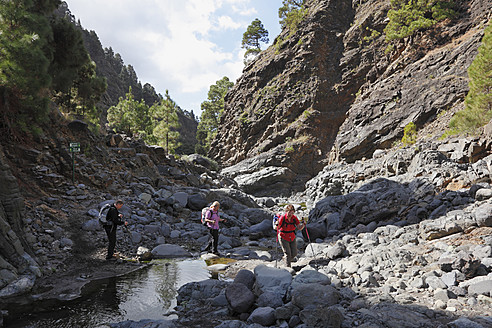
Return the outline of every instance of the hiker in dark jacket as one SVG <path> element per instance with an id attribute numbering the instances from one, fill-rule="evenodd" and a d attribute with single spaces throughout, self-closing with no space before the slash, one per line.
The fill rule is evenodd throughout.
<path id="1" fill-rule="evenodd" d="M 114 251 L 116 244 L 116 233 L 118 225 L 125 225 L 125 226 L 129 223 L 121 220 L 122 216 L 119 212 L 124 203 L 122 200 L 117 200 L 109 209 L 107 213 L 106 218 L 108 224 L 104 226 L 104 228 L 107 234 L 109 243 L 108 246 L 108 252 L 106 258 L 108 260 L 114 259 Z"/>
<path id="2" fill-rule="evenodd" d="M 287 267 L 291 267 L 292 260 L 296 257 L 297 253 L 297 246 L 295 233 L 296 229 L 302 230 L 305 225 L 299 221 L 297 217 L 294 215 L 295 211 L 294 206 L 290 204 L 285 206 L 285 212 L 279 219 L 277 227 L 277 238 L 279 238 L 279 241 L 284 254 L 285 263 Z"/>

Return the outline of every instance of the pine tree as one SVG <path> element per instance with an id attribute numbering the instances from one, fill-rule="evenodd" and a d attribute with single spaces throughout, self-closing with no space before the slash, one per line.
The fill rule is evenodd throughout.
<path id="1" fill-rule="evenodd" d="M 264 27 L 261 21 L 257 17 L 248 27 L 246 31 L 243 35 L 242 44 L 242 48 L 247 49 L 244 55 L 245 59 L 245 62 L 247 62 L 249 58 L 254 58 L 257 54 L 261 52 L 260 42 L 267 43 L 269 42 L 268 35 L 268 31 Z"/>
<path id="2" fill-rule="evenodd" d="M 163 146 L 167 154 L 176 152 L 174 151 L 179 145 L 178 141 L 179 137 L 179 133 L 177 130 L 179 127 L 179 122 L 177 112 L 178 106 L 170 96 L 168 90 L 166 90 L 165 98 L 159 103 L 153 105 L 150 111 L 154 122 L 153 135 L 156 139 L 158 145 Z"/>
<path id="3" fill-rule="evenodd" d="M 31 1 L 2 1 L 0 5 L 0 99 L 3 109 L 1 124 L 9 130 L 13 127 L 14 123 L 23 125 L 21 129 L 26 128 L 28 120 L 42 121 L 46 115 L 48 102 L 47 93 L 51 80 L 48 70 L 50 62 L 50 55 L 48 41 L 51 30 L 46 14 L 56 8 L 57 1 L 48 1 L 38 4 Z"/>
<path id="4" fill-rule="evenodd" d="M 451 130 L 456 133 L 472 131 L 488 123 L 492 118 L 492 24 L 485 29 L 483 38 L 476 57 L 468 70 L 470 90 L 465 99 L 465 109 L 456 113 L 450 123 Z"/>
<path id="5" fill-rule="evenodd" d="M 131 86 L 125 98 L 120 97 L 118 104 L 109 108 L 107 117 L 109 125 L 118 130 L 122 131 L 128 135 L 132 136 L 134 135 L 145 137 L 148 133 L 148 129 L 151 125 L 149 109 L 145 104 L 143 100 L 139 102 L 134 99 Z"/>
<path id="6" fill-rule="evenodd" d="M 291 34 L 295 32 L 299 23 L 305 18 L 307 14 L 307 10 L 304 5 L 305 5 L 305 0 L 282 0 L 282 7 L 279 8 L 278 13 L 280 20 L 279 24 L 283 27 L 287 27 L 291 30 Z"/>
<path id="7" fill-rule="evenodd" d="M 217 133 L 221 116 L 224 109 L 224 98 L 228 91 L 233 87 L 234 83 L 229 81 L 228 77 L 223 77 L 222 79 L 217 81 L 216 84 L 211 86 L 208 93 L 208 100 L 201 103 L 202 112 L 197 129 L 197 143 L 195 147 L 195 152 L 204 155 L 206 155 L 214 138 Z"/>

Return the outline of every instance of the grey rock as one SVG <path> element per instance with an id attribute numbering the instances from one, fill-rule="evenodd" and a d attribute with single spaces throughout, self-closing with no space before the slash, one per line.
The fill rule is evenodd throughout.
<path id="1" fill-rule="evenodd" d="M 471 283 L 468 287 L 468 293 L 471 295 L 481 295 L 492 296 L 492 277 L 487 280 L 480 281 L 473 283 Z"/>
<path id="2" fill-rule="evenodd" d="M 341 312 L 336 307 L 330 306 L 318 305 L 315 307 L 308 307 L 302 310 L 299 315 L 302 321 L 310 327 L 323 328 L 340 328 L 344 318 Z"/>
<path id="3" fill-rule="evenodd" d="M 453 321 L 449 323 L 448 322 L 448 327 L 453 328 L 484 328 L 483 326 L 467 318 L 460 318 L 458 319 Z"/>
<path id="4" fill-rule="evenodd" d="M 429 289 L 433 290 L 442 289 L 446 289 L 447 287 L 447 285 L 442 281 L 440 277 L 432 276 L 430 276 L 425 278 L 425 282 L 428 286 Z"/>
<path id="5" fill-rule="evenodd" d="M 269 307 L 259 307 L 254 310 L 251 314 L 248 319 L 248 323 L 255 323 L 259 324 L 263 326 L 270 326 L 274 324 L 275 322 L 275 311 L 273 308 Z"/>
<path id="6" fill-rule="evenodd" d="M 235 278 L 234 279 L 234 283 L 241 283 L 245 285 L 249 290 L 253 290 L 253 288 L 255 281 L 255 277 L 254 273 L 248 270 L 244 269 L 242 269 L 237 273 Z"/>
<path id="7" fill-rule="evenodd" d="M 255 301 L 255 297 L 251 290 L 245 285 L 241 283 L 232 283 L 226 288 L 225 295 L 228 302 L 232 310 L 237 313 L 244 313 L 248 312 L 253 305 Z"/>
<path id="8" fill-rule="evenodd" d="M 277 293 L 268 292 L 264 292 L 257 298 L 256 303 L 258 307 L 270 307 L 275 309 L 282 306 L 284 304 L 281 295 Z"/>
<path id="9" fill-rule="evenodd" d="M 264 236 L 275 236 L 276 233 L 274 229 L 273 231 L 272 224 L 272 220 L 270 219 L 266 219 L 259 223 L 251 226 L 249 229 L 249 233 L 252 234 L 260 234 Z"/>
<path id="10" fill-rule="evenodd" d="M 337 304 L 340 299 L 340 294 L 333 286 L 329 285 L 322 285 L 318 283 L 311 283 L 307 284 L 300 284 L 293 289 L 292 294 L 292 303 L 298 307 L 303 309 L 309 306 L 318 306 L 316 305 L 331 306 Z"/>
<path id="11" fill-rule="evenodd" d="M 448 272 L 443 274 L 441 277 L 441 281 L 448 287 L 455 286 L 457 283 L 457 276 L 456 271 L 451 271 L 453 272 Z"/>
<path id="12" fill-rule="evenodd" d="M 489 189 L 483 188 L 476 191 L 475 198 L 479 201 L 487 200 L 488 199 L 492 198 L 492 189 Z"/>
<path id="13" fill-rule="evenodd" d="M 256 295 L 260 295 L 263 293 L 268 291 L 280 294 L 282 297 L 286 294 L 289 287 L 292 281 L 292 275 L 287 270 L 270 267 L 264 265 L 260 265 L 254 268 L 255 280 L 254 291 Z"/>
<path id="14" fill-rule="evenodd" d="M 87 231 L 97 231 L 102 229 L 102 228 L 98 220 L 99 219 L 93 219 L 83 223 L 82 228 L 82 230 Z"/>
<path id="15" fill-rule="evenodd" d="M 186 207 L 186 206 L 188 202 L 188 194 L 184 192 L 176 192 L 178 193 L 174 193 L 172 197 L 174 198 L 175 203 L 177 203 L 182 207 Z"/>
<path id="16" fill-rule="evenodd" d="M 282 306 L 275 309 L 275 315 L 277 319 L 283 320 L 287 320 L 293 316 L 299 314 L 300 310 L 300 309 L 291 302 L 288 303 Z"/>
<path id="17" fill-rule="evenodd" d="M 331 283 L 331 279 L 326 275 L 320 272 L 313 270 L 303 270 L 303 271 L 296 275 L 293 280 L 291 285 L 292 289 L 294 289 L 301 284 L 318 283 L 322 285 L 328 285 Z"/>
<path id="18" fill-rule="evenodd" d="M 486 203 L 481 205 L 472 212 L 475 218 L 477 225 L 481 227 L 488 227 L 492 226 L 492 204 Z"/>

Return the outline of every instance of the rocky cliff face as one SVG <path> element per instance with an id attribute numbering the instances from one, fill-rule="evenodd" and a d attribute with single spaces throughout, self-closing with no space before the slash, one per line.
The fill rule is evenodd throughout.
<path id="1" fill-rule="evenodd" d="M 280 187 L 279 194 L 302 190 L 304 183 L 327 163 L 343 160 L 351 162 L 364 157 L 371 157 L 375 149 L 388 148 L 402 138 L 404 126 L 412 121 L 420 129 L 445 111 L 454 112 L 462 107 L 468 88 L 467 69 L 476 54 L 491 7 L 490 3 L 478 0 L 463 1 L 458 9 L 459 15 L 455 20 L 443 22 L 431 30 L 419 33 L 413 40 L 402 40 L 392 52 L 387 52 L 383 31 L 387 23 L 387 13 L 390 1 L 308 1 L 309 15 L 296 31 L 283 30 L 273 46 L 262 52 L 244 71 L 243 75 L 226 97 L 226 105 L 217 137 L 212 145 L 211 156 L 227 165 L 236 164 L 235 170 L 226 171 L 246 190 L 261 195 L 258 181 L 263 180 Z"/>
<path id="2" fill-rule="evenodd" d="M 17 287 L 22 290 L 29 289 L 29 286 L 20 287 L 22 285 L 29 284 L 30 279 L 22 279 L 22 277 L 40 275 L 40 271 L 38 265 L 26 251 L 30 249 L 23 238 L 24 234 L 22 224 L 22 218 L 25 212 L 24 197 L 22 196 L 17 182 L 5 160 L 2 147 L 0 145 L 0 251 L 0 270 L 1 274 L 0 285 L 0 298 L 7 295 L 11 296 L 15 295 Z M 18 283 L 5 288 L 4 287 L 17 280 Z"/>

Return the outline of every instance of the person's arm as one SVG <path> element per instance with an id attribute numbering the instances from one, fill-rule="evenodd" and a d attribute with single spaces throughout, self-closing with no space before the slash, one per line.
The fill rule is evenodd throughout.
<path id="1" fill-rule="evenodd" d="M 210 222 L 208 223 L 214 224 L 215 222 L 215 221 L 211 219 L 212 215 L 212 210 L 208 210 L 205 215 L 205 222 Z"/>
<path id="2" fill-rule="evenodd" d="M 300 230 L 304 229 L 305 225 L 304 221 L 298 221 L 300 220 L 296 217 L 293 218 L 296 220 L 296 228 Z"/>
<path id="3" fill-rule="evenodd" d="M 277 227 L 277 231 L 280 230 L 281 226 L 282 227 L 285 217 L 285 213 L 283 216 L 282 214 L 278 220 Z"/>
<path id="4" fill-rule="evenodd" d="M 116 208 L 112 207 L 111 207 L 108 212 L 108 221 L 110 220 L 115 225 L 120 225 L 127 224 L 127 222 L 121 220 L 122 216 Z"/>

